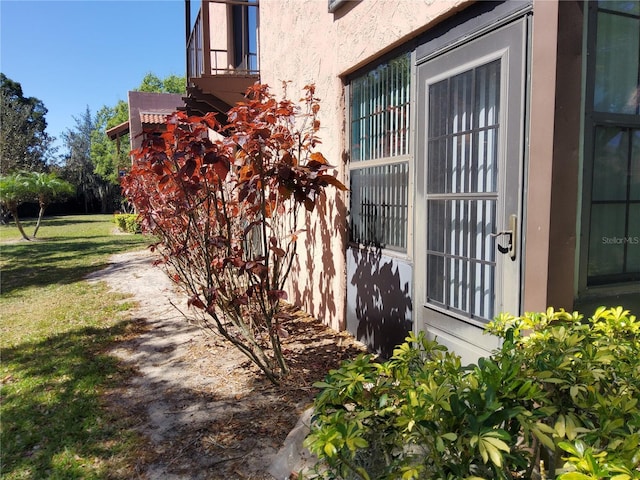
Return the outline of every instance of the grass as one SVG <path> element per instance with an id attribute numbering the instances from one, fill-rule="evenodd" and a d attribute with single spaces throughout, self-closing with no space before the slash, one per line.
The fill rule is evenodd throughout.
<path id="1" fill-rule="evenodd" d="M 4 479 L 77 479 L 130 478 L 136 452 L 142 441 L 124 419 L 105 399 L 133 374 L 108 353 L 110 346 L 137 328 L 129 319 L 128 311 L 133 305 L 125 296 L 109 292 L 104 284 L 91 284 L 83 280 L 85 275 L 106 265 L 110 254 L 145 247 L 148 241 L 139 235 L 114 235 L 112 217 L 107 215 L 48 217 L 40 230 L 41 238 L 33 242 L 22 241 L 15 226 L 0 226 L 0 354 L 1 403 L 0 410 L 0 476 Z M 32 231 L 32 221 L 24 223 L 27 231 Z"/>

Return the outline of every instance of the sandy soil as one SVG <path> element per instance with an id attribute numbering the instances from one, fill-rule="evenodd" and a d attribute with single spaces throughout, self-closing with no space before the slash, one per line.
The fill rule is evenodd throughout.
<path id="1" fill-rule="evenodd" d="M 154 255 L 147 250 L 112 256 L 109 267 L 92 275 L 89 281 L 105 281 L 113 290 L 131 294 L 138 306 L 132 313 L 138 326 L 136 335 L 118 344 L 112 352 L 139 373 L 131 382 L 111 394 L 109 399 L 120 411 L 132 416 L 139 430 L 148 440 L 148 450 L 140 455 L 131 478 L 156 479 L 239 479 L 270 480 L 275 477 L 268 473 L 274 462 L 282 464 L 282 445 L 300 416 L 311 404 L 316 391 L 311 385 L 343 359 L 355 356 L 363 348 L 347 334 L 336 332 L 323 326 L 316 320 L 301 313 L 286 327 L 291 335 L 284 342 L 292 372 L 288 380 L 278 388 L 271 385 L 241 353 L 190 323 L 181 312 L 187 312 L 186 300 L 160 268 L 153 265 Z"/>

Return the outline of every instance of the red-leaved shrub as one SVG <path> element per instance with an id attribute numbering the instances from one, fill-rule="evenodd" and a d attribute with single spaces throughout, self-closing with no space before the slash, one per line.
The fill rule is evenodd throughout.
<path id="1" fill-rule="evenodd" d="M 134 152 L 134 164 L 122 183 L 124 193 L 139 213 L 142 230 L 159 238 L 157 247 L 171 276 L 189 295 L 189 305 L 195 308 L 202 326 L 218 332 L 250 358 L 275 383 L 288 371 L 280 343 L 280 323 L 284 315 L 281 300 L 286 299 L 285 284 L 294 260 L 298 236 L 304 231 L 299 225 L 301 208 L 312 211 L 326 186 L 346 189 L 335 177 L 324 156 L 315 150 L 320 123 L 317 117 L 319 104 L 312 85 L 307 86 L 300 107 L 286 99 L 277 101 L 266 85 L 256 84 L 248 90 L 245 102 L 239 103 L 228 112 L 228 123 L 221 126 L 212 113 L 201 117 L 178 112 L 167 118 L 167 132 L 146 139 L 140 149 Z"/>

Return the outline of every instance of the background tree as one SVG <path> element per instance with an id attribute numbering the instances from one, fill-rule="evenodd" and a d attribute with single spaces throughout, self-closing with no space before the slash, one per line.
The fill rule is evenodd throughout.
<path id="1" fill-rule="evenodd" d="M 20 84 L 0 73 L 0 174 L 5 174 L 12 171 L 22 170 L 33 171 L 45 171 L 48 161 L 55 155 L 55 150 L 52 146 L 53 138 L 46 133 L 47 124 L 45 118 L 47 110 L 42 101 L 34 97 L 25 97 Z"/>
<path id="2" fill-rule="evenodd" d="M 122 121 L 122 115 L 114 115 L 114 109 L 104 106 L 96 113 L 95 124 L 95 128 L 91 134 L 91 157 L 95 168 L 95 172 L 102 178 L 110 183 L 118 184 L 118 177 L 119 167 L 130 164 L 128 141 L 128 134 L 121 140 L 126 146 L 118 151 L 116 144 L 107 136 L 106 131 L 111 128 L 123 122 L 127 121 L 126 115 Z"/>
<path id="3" fill-rule="evenodd" d="M 163 89 L 163 83 L 161 79 L 152 73 L 148 73 L 143 79 L 137 91 L 146 92 L 161 92 Z"/>
<path id="4" fill-rule="evenodd" d="M 76 187 L 83 200 L 85 213 L 89 213 L 92 202 L 99 198 L 101 190 L 99 183 L 103 182 L 95 172 L 95 168 L 91 158 L 91 136 L 95 126 L 95 121 L 88 106 L 85 111 L 80 117 L 74 117 L 75 127 L 66 130 L 62 135 L 67 154 L 63 171 L 64 177 Z"/>
<path id="5" fill-rule="evenodd" d="M 143 92 L 170 93 L 182 94 L 186 92 L 186 78 L 183 76 L 170 75 L 162 79 L 161 79 L 152 73 L 148 73 L 143 79 L 140 86 L 135 90 Z"/>
<path id="6" fill-rule="evenodd" d="M 183 76 L 170 75 L 163 80 L 164 91 L 165 93 L 186 94 L 186 78 Z"/>
<path id="7" fill-rule="evenodd" d="M 118 150 L 117 145 L 106 134 L 107 130 L 128 120 L 128 105 L 123 101 L 119 101 L 114 108 L 104 106 L 98 112 L 95 119 L 95 127 L 91 134 L 91 157 L 94 167 L 94 171 L 104 183 L 105 187 L 104 208 L 113 207 L 121 203 L 121 194 L 119 184 L 119 171 L 131 165 L 129 146 L 129 134 L 125 135 L 121 140 L 121 146 Z"/>
<path id="8" fill-rule="evenodd" d="M 131 166 L 129 147 L 129 134 L 123 136 L 120 140 L 120 151 L 117 146 L 107 135 L 105 131 L 129 120 L 128 103 L 121 100 L 113 107 L 104 106 L 97 112 L 91 137 L 91 159 L 94 166 L 94 173 L 102 180 L 98 183 L 104 191 L 100 197 L 103 212 L 122 202 L 119 184 L 120 180 L 119 175 L 120 171 Z M 162 80 L 153 73 L 148 73 L 143 79 L 140 85 L 134 90 L 138 91 L 158 93 L 186 93 L 186 80 L 184 76 L 171 75 Z"/>

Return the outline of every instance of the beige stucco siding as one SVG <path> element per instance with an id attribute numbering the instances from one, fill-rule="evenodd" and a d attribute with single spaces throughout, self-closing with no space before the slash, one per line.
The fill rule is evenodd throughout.
<path id="1" fill-rule="evenodd" d="M 321 151 L 330 162 L 337 167 L 339 178 L 346 183 L 346 160 L 345 103 L 342 77 L 425 31 L 439 21 L 453 14 L 469 4 L 469 0 L 365 0 L 344 5 L 334 13 L 328 13 L 328 0 L 262 0 L 260 4 L 260 66 L 262 82 L 269 84 L 276 93 L 280 94 L 282 81 L 289 81 L 288 91 L 290 98 L 298 100 L 304 85 L 315 83 L 317 96 L 321 99 L 320 121 Z M 298 264 L 292 280 L 291 299 L 334 328 L 344 328 L 345 296 L 345 260 L 347 196 L 331 194 L 324 208 L 307 217 L 308 227 L 305 244 L 298 247 Z"/>

